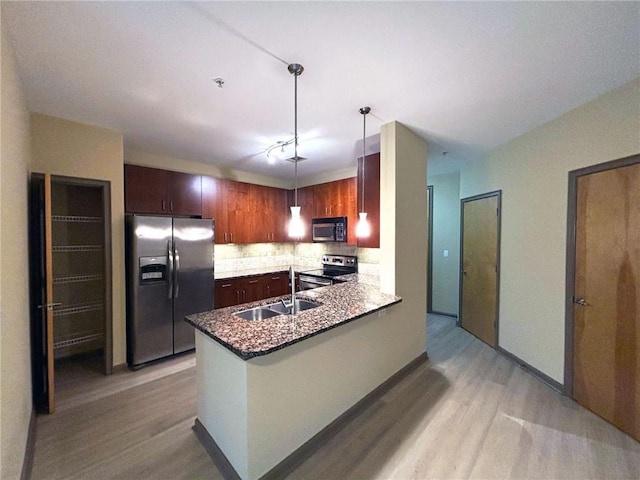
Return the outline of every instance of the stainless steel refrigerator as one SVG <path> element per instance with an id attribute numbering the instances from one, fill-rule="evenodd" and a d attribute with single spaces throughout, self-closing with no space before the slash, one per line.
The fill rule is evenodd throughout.
<path id="1" fill-rule="evenodd" d="M 132 215 L 126 217 L 127 297 L 127 363 L 132 368 L 138 368 L 149 362 L 193 349 L 195 345 L 195 332 L 193 327 L 184 321 L 184 316 L 213 309 L 213 243 L 214 233 L 213 220 Z"/>

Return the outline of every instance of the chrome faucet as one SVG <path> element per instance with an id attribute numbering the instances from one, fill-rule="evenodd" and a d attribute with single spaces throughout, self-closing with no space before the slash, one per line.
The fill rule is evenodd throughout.
<path id="1" fill-rule="evenodd" d="M 295 275 L 294 271 L 293 266 L 290 266 L 289 277 L 290 277 L 291 291 L 291 314 L 296 314 L 296 303 L 295 290 L 296 292 L 295 285 Z"/>

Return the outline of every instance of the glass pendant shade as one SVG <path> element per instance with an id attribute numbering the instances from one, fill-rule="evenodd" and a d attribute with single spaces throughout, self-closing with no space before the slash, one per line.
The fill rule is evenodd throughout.
<path id="1" fill-rule="evenodd" d="M 362 210 L 359 214 L 359 219 L 356 228 L 356 238 L 364 238 L 369 237 L 371 231 L 369 223 L 367 219 L 367 214 L 365 211 L 365 197 L 364 193 L 365 185 L 365 169 L 366 151 L 365 147 L 366 137 L 366 115 L 371 111 L 371 107 L 361 107 L 360 112 L 363 116 L 363 135 L 362 144 L 363 148 L 362 153 L 362 164 L 361 197 L 361 208 Z"/>
<path id="2" fill-rule="evenodd" d="M 288 236 L 294 238 L 300 238 L 304 236 L 304 225 L 300 214 L 301 206 L 290 206 L 291 213 L 291 217 L 289 221 L 288 230 Z"/>
<path id="3" fill-rule="evenodd" d="M 369 223 L 367 219 L 367 212 L 359 212 L 359 219 L 356 228 L 356 236 L 360 238 L 367 238 L 370 234 L 370 227 Z"/>

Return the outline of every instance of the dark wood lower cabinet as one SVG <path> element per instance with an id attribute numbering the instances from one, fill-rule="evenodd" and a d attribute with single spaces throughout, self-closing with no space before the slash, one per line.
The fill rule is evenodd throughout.
<path id="1" fill-rule="evenodd" d="M 257 276 L 253 277 L 249 277 L 240 279 L 241 291 L 241 303 L 252 302 L 263 298 L 262 293 L 263 280 L 262 276 Z"/>
<path id="2" fill-rule="evenodd" d="M 263 288 L 263 298 L 267 298 L 284 295 L 288 293 L 289 285 L 288 272 L 277 272 L 279 273 L 264 275 Z"/>
<path id="3" fill-rule="evenodd" d="M 289 288 L 288 272 L 278 272 L 267 274 L 214 280 L 214 309 L 222 308 L 286 294 Z"/>
<path id="4" fill-rule="evenodd" d="M 226 279 L 215 280 L 214 285 L 214 307 L 215 309 L 227 307 L 241 303 L 240 298 L 238 279 L 230 278 Z"/>

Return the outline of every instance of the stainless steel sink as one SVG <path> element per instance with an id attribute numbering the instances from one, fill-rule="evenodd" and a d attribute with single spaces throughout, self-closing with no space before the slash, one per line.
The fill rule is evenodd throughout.
<path id="1" fill-rule="evenodd" d="M 276 316 L 285 314 L 287 315 L 291 314 L 291 306 L 285 307 L 281 301 L 277 303 L 271 304 L 264 306 L 260 306 L 234 313 L 234 315 L 249 321 L 267 319 Z M 320 304 L 304 299 L 295 299 L 296 309 L 296 313 L 321 306 Z"/>
<path id="2" fill-rule="evenodd" d="M 318 307 L 320 304 L 308 300 L 302 299 L 296 299 L 295 301 L 296 307 L 295 311 L 299 312 Z M 285 307 L 280 301 L 279 303 L 271 304 L 266 307 L 270 309 L 276 311 L 280 314 L 291 314 L 291 306 Z"/>
<path id="3" fill-rule="evenodd" d="M 233 315 L 235 315 L 246 320 L 263 320 L 272 317 L 276 316 L 281 315 L 281 313 L 265 307 L 256 307 L 254 308 L 238 312 Z"/>

